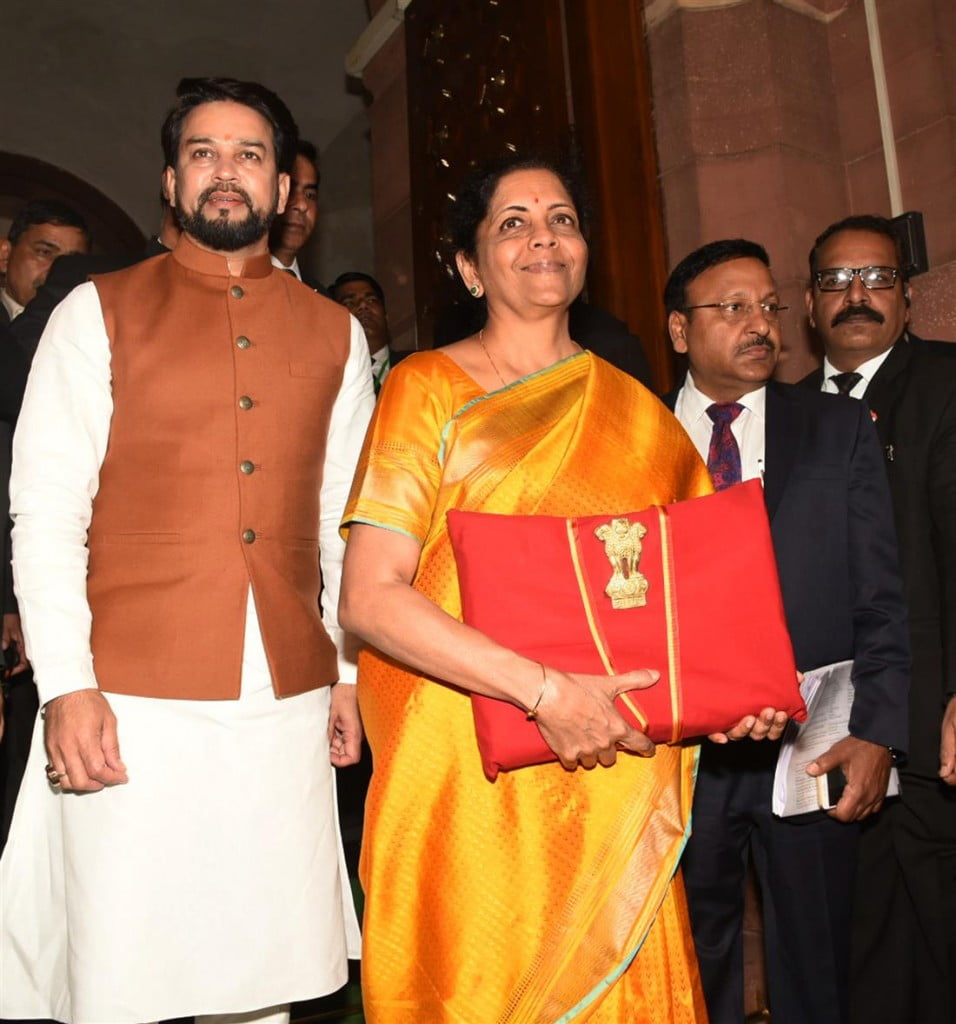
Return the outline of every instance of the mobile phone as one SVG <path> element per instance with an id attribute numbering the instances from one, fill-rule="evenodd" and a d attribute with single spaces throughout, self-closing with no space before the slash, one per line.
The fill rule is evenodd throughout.
<path id="1" fill-rule="evenodd" d="M 823 810 L 829 810 L 836 806 L 842 796 L 847 784 L 847 780 L 842 768 L 838 767 L 816 778 L 818 807 Z"/>

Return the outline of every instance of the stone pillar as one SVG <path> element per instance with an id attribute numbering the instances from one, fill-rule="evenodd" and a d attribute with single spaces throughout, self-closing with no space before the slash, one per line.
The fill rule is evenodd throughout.
<path id="1" fill-rule="evenodd" d="M 777 376 L 796 381 L 816 363 L 803 306 L 809 246 L 823 227 L 851 213 L 891 213 L 862 0 L 644 0 L 670 267 L 699 244 L 721 237 L 747 237 L 767 246 L 784 302 L 792 307 L 782 320 L 784 348 Z M 923 210 L 934 270 L 914 283 L 914 327 L 930 336 L 956 338 L 956 173 L 954 123 L 955 11 L 950 0 L 882 0 L 878 6 L 905 208 Z"/>
<path id="2" fill-rule="evenodd" d="M 904 209 L 923 212 L 930 270 L 913 280 L 913 326 L 918 334 L 956 341 L 956 7 L 951 0 L 878 0 L 877 10 L 896 147 Z M 851 213 L 889 213 L 889 197 L 862 2 L 855 0 L 829 26 L 832 79 L 836 94 Z"/>

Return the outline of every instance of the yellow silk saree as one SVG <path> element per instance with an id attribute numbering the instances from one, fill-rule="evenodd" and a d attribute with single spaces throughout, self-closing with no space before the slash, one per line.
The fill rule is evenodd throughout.
<path id="1" fill-rule="evenodd" d="M 682 886 L 675 872 L 688 830 L 696 748 L 660 747 L 651 760 L 621 753 L 614 768 L 570 773 L 557 763 L 525 768 L 488 781 L 482 771 L 468 696 L 369 649 L 360 657 L 359 699 L 373 756 L 360 874 L 366 895 L 363 966 L 364 1011 L 370 1024 L 558 1024 L 565 1022 L 700 1022 L 705 1020 Z M 461 617 L 457 578 L 444 516 L 450 507 L 489 512 L 569 516 L 607 513 L 696 496 L 711 490 L 706 468 L 677 422 L 652 395 L 605 362 L 585 352 L 487 395 L 441 351 L 414 355 L 395 368 L 382 391 L 344 519 L 405 532 L 423 543 L 414 586 L 454 617 Z"/>

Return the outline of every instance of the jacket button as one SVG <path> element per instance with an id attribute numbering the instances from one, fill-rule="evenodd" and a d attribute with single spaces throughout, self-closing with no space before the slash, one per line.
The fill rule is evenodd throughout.
<path id="1" fill-rule="evenodd" d="M 244 292 L 243 288 L 237 285 L 233 285 L 230 289 L 230 293 L 233 298 L 239 299 L 244 296 Z"/>
<path id="2" fill-rule="evenodd" d="M 243 349 L 248 349 L 251 344 L 250 340 L 245 336 L 238 336 L 236 340 L 236 344 L 238 348 Z"/>
<path id="3" fill-rule="evenodd" d="M 254 463 L 248 460 L 245 460 L 240 463 L 240 469 L 243 474 L 250 475 L 254 472 L 255 468 Z"/>
<path id="4" fill-rule="evenodd" d="M 254 542 L 256 538 L 255 531 L 251 529 L 247 529 L 243 531 L 241 536 L 244 543 L 250 544 Z"/>
<path id="5" fill-rule="evenodd" d="M 244 395 L 239 398 L 238 403 L 240 409 L 245 410 L 251 409 L 254 403 L 250 396 Z"/>

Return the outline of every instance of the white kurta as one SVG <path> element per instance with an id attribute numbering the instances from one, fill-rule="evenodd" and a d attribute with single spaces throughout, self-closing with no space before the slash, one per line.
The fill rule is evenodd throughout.
<path id="1" fill-rule="evenodd" d="M 117 717 L 121 755 L 128 768 L 129 784 L 85 795 L 58 793 L 46 784 L 41 723 L 38 727 L 0 872 L 0 1019 L 48 1018 L 80 1024 L 119 1024 L 201 1014 L 241 1012 L 328 993 L 346 981 L 346 954 L 358 955 L 358 929 L 342 856 L 327 735 L 329 690 L 275 700 L 250 592 L 239 701 L 175 701 L 107 694 Z M 19 600 L 42 701 L 93 684 L 86 596 L 86 529 L 109 434 L 111 412 L 109 347 L 96 290 L 84 284 L 55 311 L 36 355 L 16 439 L 12 493 Z M 354 667 L 335 619 L 343 547 L 337 529 L 374 399 L 366 340 L 353 318 L 350 354 L 331 420 L 321 497 L 320 539 L 326 626 L 339 647 L 341 679 L 354 681 Z"/>

